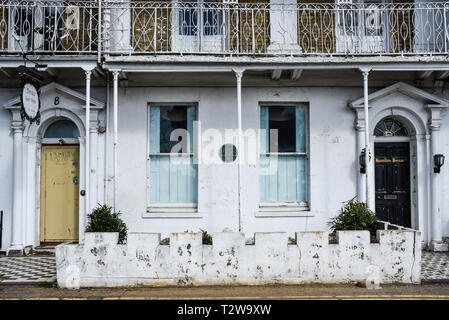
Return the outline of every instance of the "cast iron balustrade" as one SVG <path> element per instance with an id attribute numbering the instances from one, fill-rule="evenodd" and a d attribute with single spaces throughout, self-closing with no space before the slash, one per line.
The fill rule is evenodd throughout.
<path id="1" fill-rule="evenodd" d="M 210 0 L 136 1 L 132 0 L 74 1 L 50 0 L 46 1 L 0 0 L 0 53 L 11 53 L 32 52 L 38 54 L 97 54 L 99 49 L 104 54 L 117 55 L 144 54 L 196 54 L 229 56 L 249 55 L 253 56 L 362 55 L 432 55 L 449 53 L 449 2 L 410 3 L 405 1 L 390 3 L 359 0 L 338 0 L 311 4 L 303 0 L 290 4 L 274 4 L 268 0 L 251 2 L 247 0 Z"/>

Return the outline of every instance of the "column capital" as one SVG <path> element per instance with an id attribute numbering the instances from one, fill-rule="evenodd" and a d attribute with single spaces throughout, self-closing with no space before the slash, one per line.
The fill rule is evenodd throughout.
<path id="1" fill-rule="evenodd" d="M 429 128 L 431 132 L 438 131 L 440 131 L 441 125 L 441 119 L 431 119 L 429 122 Z"/>
<path id="2" fill-rule="evenodd" d="M 92 70 L 85 70 L 86 80 L 90 80 L 91 78 Z"/>
<path id="3" fill-rule="evenodd" d="M 24 122 L 22 121 L 17 120 L 13 120 L 12 122 L 11 120 L 11 126 L 12 130 L 16 133 L 20 133 L 23 132 L 24 128 Z"/>
<path id="4" fill-rule="evenodd" d="M 113 70 L 112 73 L 114 82 L 115 81 L 117 81 L 119 76 L 120 71 L 116 70 Z"/>
<path id="5" fill-rule="evenodd" d="M 362 72 L 364 78 L 367 78 L 369 76 L 369 72 L 373 69 L 371 68 L 362 68 L 358 69 Z"/>
<path id="6" fill-rule="evenodd" d="M 355 125 L 354 125 L 356 130 L 362 132 L 364 132 L 366 130 L 365 121 L 364 119 L 360 119 L 360 118 L 355 121 Z"/>
<path id="7" fill-rule="evenodd" d="M 244 74 L 245 69 L 241 68 L 233 68 L 233 72 L 234 72 L 237 79 L 237 81 L 241 81 L 241 80 L 243 76 L 243 72 Z"/>
<path id="8" fill-rule="evenodd" d="M 99 121 L 97 120 L 91 120 L 89 126 L 89 132 L 92 133 L 98 133 L 99 123 Z"/>

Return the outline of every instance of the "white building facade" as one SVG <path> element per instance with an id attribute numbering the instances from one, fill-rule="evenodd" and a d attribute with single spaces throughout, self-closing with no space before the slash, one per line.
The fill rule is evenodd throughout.
<path id="1" fill-rule="evenodd" d="M 46 1 L 36 6 L 27 1 L 2 1 L 0 7 L 0 96 L 3 106 L 0 110 L 0 208 L 3 212 L 1 251 L 19 252 L 26 247 L 71 241 L 83 243 L 87 216 L 97 204 L 106 204 L 121 212 L 130 232 L 161 233 L 164 238 L 171 233 L 205 230 L 209 233 L 231 230 L 251 236 L 254 232 L 283 232 L 328 231 L 328 220 L 338 214 L 343 202 L 355 198 L 366 203 L 383 220 L 421 231 L 424 246 L 437 251 L 448 250 L 443 238 L 449 237 L 449 171 L 446 164 L 435 170 L 435 159 L 449 155 L 449 1 L 318 1 L 313 4 L 297 0 L 235 1 L 124 1 Z M 21 85 L 16 67 L 23 65 L 34 70 L 37 63 L 46 67 L 34 71 L 40 74 L 40 123 L 21 118 Z M 366 149 L 370 157 L 361 158 Z"/>

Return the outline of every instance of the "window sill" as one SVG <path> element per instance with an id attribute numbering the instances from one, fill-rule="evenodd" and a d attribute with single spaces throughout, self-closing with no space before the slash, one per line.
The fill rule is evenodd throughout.
<path id="1" fill-rule="evenodd" d="M 147 211 L 141 216 L 144 218 L 202 218 L 202 215 L 198 213 L 196 204 L 190 204 L 186 205 L 180 204 L 177 206 L 172 204 L 170 205 L 155 205 L 147 208 Z"/>
<path id="2" fill-rule="evenodd" d="M 259 209 L 254 216 L 259 217 L 311 217 L 316 216 L 310 210 L 309 206 L 304 204 L 294 203 L 261 203 Z"/>

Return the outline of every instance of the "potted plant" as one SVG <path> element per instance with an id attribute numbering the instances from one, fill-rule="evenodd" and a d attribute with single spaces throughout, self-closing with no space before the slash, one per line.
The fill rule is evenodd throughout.
<path id="1" fill-rule="evenodd" d="M 105 205 L 98 205 L 88 216 L 88 222 L 85 232 L 116 232 L 119 234 L 119 238 L 118 243 L 123 244 L 127 237 L 127 227 L 126 225 L 119 216 L 122 213 L 118 212 L 112 212 L 112 207 Z"/>
<path id="2" fill-rule="evenodd" d="M 333 218 L 329 221 L 329 225 L 332 232 L 332 236 L 335 236 L 336 231 L 357 230 L 366 230 L 370 232 L 371 238 L 372 240 L 376 238 L 376 231 L 378 220 L 374 212 L 373 212 L 368 208 L 366 203 L 358 201 L 354 198 L 350 200 L 345 202 L 341 210 L 339 215 Z"/>

